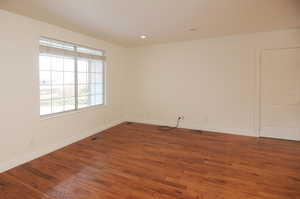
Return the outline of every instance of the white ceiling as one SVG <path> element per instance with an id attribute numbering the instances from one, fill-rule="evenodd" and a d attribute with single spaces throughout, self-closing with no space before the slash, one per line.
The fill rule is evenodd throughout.
<path id="1" fill-rule="evenodd" d="M 267 31 L 290 28 L 296 28 L 300 27 L 300 0 L 0 0 L 0 8 L 60 26 L 72 30 L 124 45 L 129 46 L 177 41 L 190 40 L 236 34 Z M 144 33 L 150 37 L 144 41 L 138 37 Z M 198 31 L 190 31 L 191 28 L 196 28 Z"/>

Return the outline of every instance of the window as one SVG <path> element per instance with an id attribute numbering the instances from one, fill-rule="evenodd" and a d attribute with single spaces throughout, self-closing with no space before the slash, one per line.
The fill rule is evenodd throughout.
<path id="1" fill-rule="evenodd" d="M 42 38 L 40 40 L 39 71 L 40 71 L 40 114 L 41 116 L 76 110 L 87 107 L 104 104 L 104 61 L 105 59 L 103 51 L 91 49 L 73 44 Z"/>

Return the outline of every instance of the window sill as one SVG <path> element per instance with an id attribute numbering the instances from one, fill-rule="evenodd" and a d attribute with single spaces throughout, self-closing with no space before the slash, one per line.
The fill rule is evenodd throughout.
<path id="1" fill-rule="evenodd" d="M 103 104 L 99 105 L 95 105 L 87 107 L 81 108 L 76 110 L 72 110 L 58 113 L 56 113 L 45 115 L 40 116 L 40 120 L 42 121 L 56 118 L 68 116 L 84 112 L 92 111 L 97 110 L 106 106 L 107 106 L 106 104 Z"/>

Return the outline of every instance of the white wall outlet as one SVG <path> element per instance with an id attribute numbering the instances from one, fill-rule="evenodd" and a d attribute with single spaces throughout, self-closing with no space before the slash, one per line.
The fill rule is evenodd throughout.
<path id="1" fill-rule="evenodd" d="M 184 120 L 184 116 L 183 115 L 179 115 L 181 116 L 178 116 L 178 120 L 183 121 Z"/>

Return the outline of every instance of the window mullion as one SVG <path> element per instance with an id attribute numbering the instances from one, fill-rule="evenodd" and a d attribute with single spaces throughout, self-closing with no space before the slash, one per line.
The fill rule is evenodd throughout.
<path id="1" fill-rule="evenodd" d="M 53 60 L 51 56 L 50 61 L 50 71 L 51 69 L 50 76 L 50 82 L 51 96 L 51 113 L 53 113 L 53 84 L 52 79 L 53 81 L 52 75 L 53 71 L 52 73 L 53 64 Z"/>
<path id="2" fill-rule="evenodd" d="M 89 58 L 88 63 L 88 72 L 87 70 L 88 74 L 88 90 L 89 94 L 88 101 L 90 106 L 92 102 L 91 97 L 92 99 L 91 93 L 92 95 L 91 88 L 91 82 L 92 80 L 91 77 L 92 79 L 91 74 L 91 61 Z"/>
<path id="3" fill-rule="evenodd" d="M 74 84 L 75 90 L 75 110 L 78 110 L 78 58 L 79 57 L 75 56 L 75 86 Z M 77 52 L 77 46 L 75 46 L 75 52 Z"/>
<path id="4" fill-rule="evenodd" d="M 65 62 L 65 55 L 63 58 L 63 70 L 62 74 L 63 78 L 62 82 L 63 84 L 62 88 L 63 90 L 63 111 L 65 111 L 65 100 L 66 102 L 65 94 L 66 96 L 65 91 L 65 74 L 64 69 L 65 71 L 65 64 L 64 66 Z"/>

